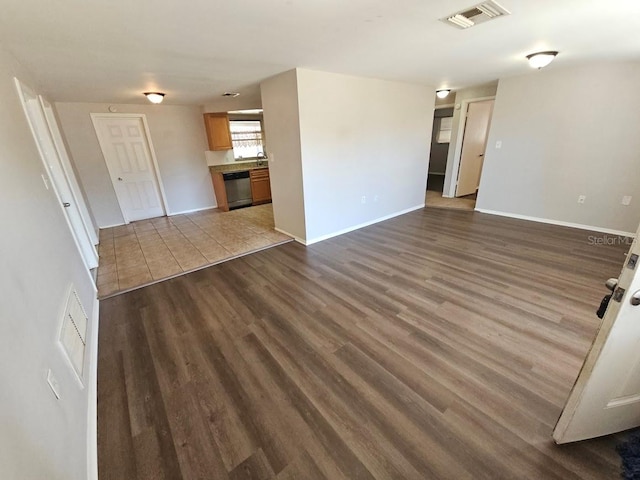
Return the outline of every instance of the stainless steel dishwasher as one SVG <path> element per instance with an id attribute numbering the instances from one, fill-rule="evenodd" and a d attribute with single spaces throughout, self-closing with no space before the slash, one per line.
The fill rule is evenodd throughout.
<path id="1" fill-rule="evenodd" d="M 248 170 L 244 171 L 236 171 L 223 173 L 223 176 L 229 209 L 234 209 L 252 205 L 252 196 L 251 189 L 250 174 Z"/>

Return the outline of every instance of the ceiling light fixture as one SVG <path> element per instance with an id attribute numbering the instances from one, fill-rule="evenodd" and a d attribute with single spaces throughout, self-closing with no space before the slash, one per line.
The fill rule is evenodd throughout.
<path id="1" fill-rule="evenodd" d="M 558 51 L 546 51 L 542 52 L 537 52 L 526 56 L 529 62 L 529 65 L 533 68 L 540 69 L 550 64 L 558 54 Z"/>
<path id="2" fill-rule="evenodd" d="M 441 99 L 442 99 L 446 98 L 449 94 L 451 90 L 449 89 L 441 89 L 436 91 L 436 96 Z"/>
<path id="3" fill-rule="evenodd" d="M 165 95 L 164 93 L 156 92 L 145 92 L 144 94 L 148 100 L 152 103 L 156 104 L 160 104 L 162 102 Z"/>

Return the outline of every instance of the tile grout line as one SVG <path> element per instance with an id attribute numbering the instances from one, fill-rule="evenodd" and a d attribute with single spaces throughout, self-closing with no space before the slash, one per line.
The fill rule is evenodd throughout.
<path id="1" fill-rule="evenodd" d="M 158 232 L 163 242 L 174 260 L 184 274 L 185 270 L 175 256 L 174 253 L 171 248 L 165 241 L 165 240 L 159 232 Z M 196 248 L 182 232 L 177 225 L 173 223 L 172 219 L 168 216 L 167 219 L 172 226 L 175 227 L 185 240 L 195 248 Z M 155 229 L 155 224 L 154 227 Z"/>
<path id="2" fill-rule="evenodd" d="M 134 233 L 136 237 L 136 239 L 144 260 L 145 261 L 145 265 L 149 274 L 149 275 L 153 280 L 153 276 L 151 273 L 148 263 L 148 261 L 141 244 L 140 243 L 140 239 L 138 235 L 138 233 L 134 225 Z M 149 222 L 156 232 L 157 234 L 157 231 L 155 227 L 152 222 L 149 221 Z"/>
<path id="3" fill-rule="evenodd" d="M 230 255 L 232 253 L 226 249 L 216 240 L 207 232 L 199 225 L 189 218 L 185 216 L 188 220 L 205 234 L 208 238 L 214 242 Z M 206 261 L 209 261 L 205 254 L 194 244 L 190 240 L 185 233 L 184 234 L 177 224 L 176 227 L 180 232 L 198 252 L 204 257 Z"/>

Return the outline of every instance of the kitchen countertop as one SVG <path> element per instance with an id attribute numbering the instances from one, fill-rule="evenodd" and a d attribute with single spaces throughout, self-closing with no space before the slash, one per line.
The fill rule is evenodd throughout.
<path id="1" fill-rule="evenodd" d="M 240 171 L 244 170 L 265 169 L 269 169 L 268 165 L 258 165 L 258 162 L 243 162 L 241 163 L 234 163 L 218 165 L 209 166 L 210 172 L 221 172 Z"/>

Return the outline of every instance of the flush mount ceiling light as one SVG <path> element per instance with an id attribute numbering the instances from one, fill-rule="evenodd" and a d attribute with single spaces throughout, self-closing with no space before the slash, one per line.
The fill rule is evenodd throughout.
<path id="1" fill-rule="evenodd" d="M 144 94 L 151 103 L 158 104 L 162 102 L 165 95 L 164 93 L 156 92 L 145 92 Z"/>
<path id="2" fill-rule="evenodd" d="M 526 56 L 529 62 L 529 65 L 533 68 L 540 69 L 550 64 L 559 53 L 556 51 L 545 51 L 531 54 Z"/>
<path id="3" fill-rule="evenodd" d="M 449 94 L 450 93 L 450 89 L 441 89 L 436 91 L 436 96 L 441 99 L 442 99 L 446 98 Z"/>

